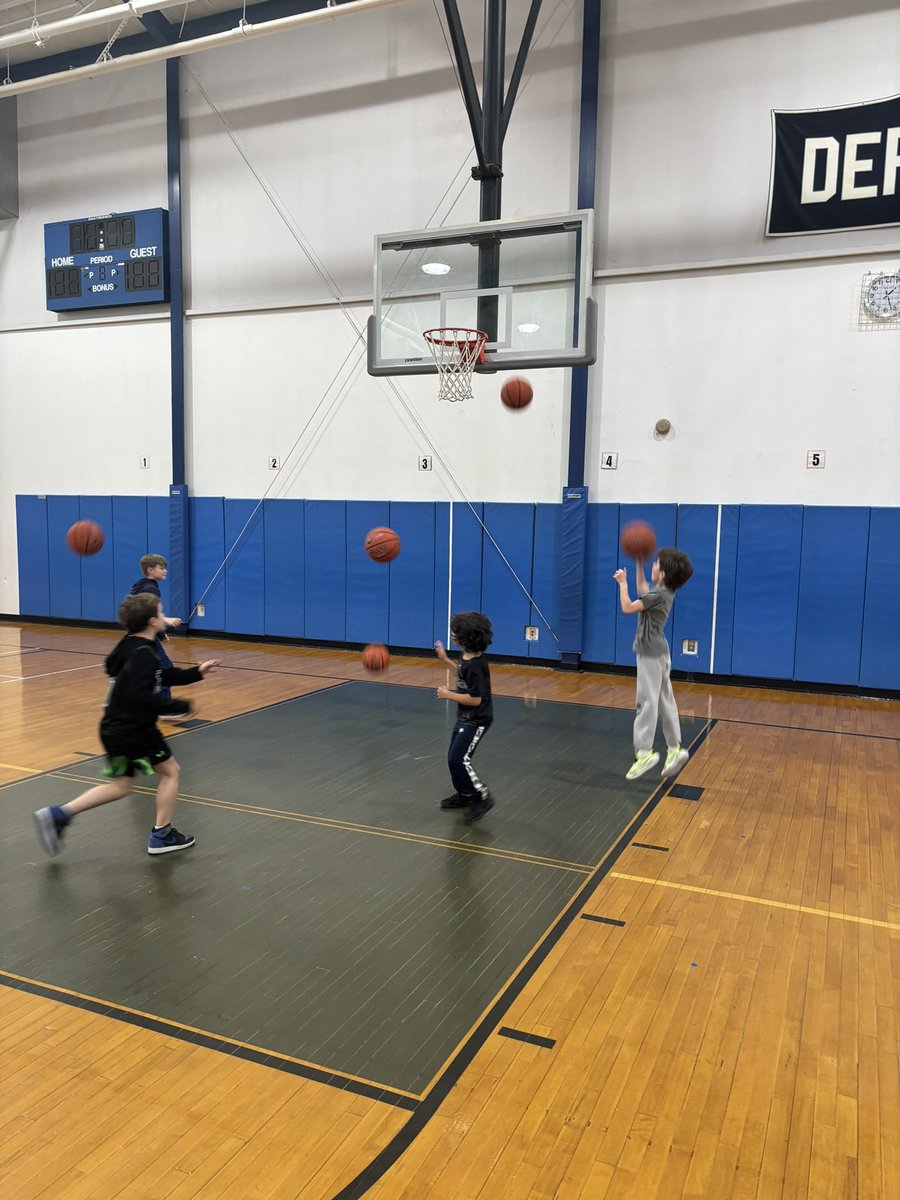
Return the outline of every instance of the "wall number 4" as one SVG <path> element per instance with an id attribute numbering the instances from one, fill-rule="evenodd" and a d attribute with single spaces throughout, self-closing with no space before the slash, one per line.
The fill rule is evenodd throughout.
<path id="1" fill-rule="evenodd" d="M 618 456 L 617 452 L 607 452 L 602 452 L 601 461 L 601 469 L 617 469 L 617 464 Z"/>
<path id="2" fill-rule="evenodd" d="M 826 453 L 824 450 L 810 450 L 807 454 L 807 469 L 824 469 L 825 465 Z"/>

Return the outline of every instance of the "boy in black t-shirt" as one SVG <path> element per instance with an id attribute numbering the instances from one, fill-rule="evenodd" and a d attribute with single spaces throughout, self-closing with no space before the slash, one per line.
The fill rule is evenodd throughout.
<path id="1" fill-rule="evenodd" d="M 437 699 L 458 701 L 458 713 L 448 752 L 448 764 L 455 792 L 441 802 L 441 809 L 467 808 L 466 823 L 475 824 L 495 805 L 488 790 L 481 782 L 472 767 L 472 756 L 493 721 L 489 667 L 483 653 L 492 640 L 492 626 L 487 617 L 477 612 L 466 612 L 453 615 L 450 626 L 453 640 L 464 651 L 458 660 L 450 659 L 440 641 L 434 642 L 438 658 L 457 669 L 456 690 L 438 686 Z"/>

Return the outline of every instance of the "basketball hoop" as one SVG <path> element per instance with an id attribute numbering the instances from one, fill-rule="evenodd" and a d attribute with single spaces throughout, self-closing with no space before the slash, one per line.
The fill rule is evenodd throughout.
<path id="1" fill-rule="evenodd" d="M 423 332 L 423 336 L 428 344 L 437 367 L 440 381 L 438 399 L 454 402 L 472 398 L 472 377 L 475 365 L 484 362 L 484 349 L 488 334 L 477 329 L 447 327 L 430 329 Z"/>

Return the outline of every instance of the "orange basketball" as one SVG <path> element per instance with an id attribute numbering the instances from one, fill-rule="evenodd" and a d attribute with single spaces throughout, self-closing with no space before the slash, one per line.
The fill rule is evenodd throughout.
<path id="1" fill-rule="evenodd" d="M 504 405 L 511 409 L 518 409 L 527 406 L 533 398 L 533 390 L 529 381 L 522 377 L 513 376 L 504 383 L 500 392 L 500 397 Z"/>
<path id="2" fill-rule="evenodd" d="M 104 534 L 99 524 L 92 520 L 79 520 L 70 527 L 66 535 L 67 544 L 72 551 L 81 556 L 90 556 L 96 554 L 104 546 Z"/>
<path id="3" fill-rule="evenodd" d="M 395 531 L 386 527 L 376 527 L 367 534 L 364 543 L 365 550 L 369 557 L 375 561 L 382 562 L 390 562 L 399 555 L 401 545 L 399 537 Z"/>
<path id="4" fill-rule="evenodd" d="M 364 667 L 370 672 L 375 673 L 381 672 L 390 665 L 390 655 L 388 649 L 382 644 L 368 644 L 362 652 L 362 659 Z"/>
<path id="5" fill-rule="evenodd" d="M 641 520 L 634 520 L 625 525 L 621 532 L 620 542 L 623 552 L 628 556 L 645 560 L 651 557 L 656 547 L 656 536 L 654 531 L 648 523 Z"/>

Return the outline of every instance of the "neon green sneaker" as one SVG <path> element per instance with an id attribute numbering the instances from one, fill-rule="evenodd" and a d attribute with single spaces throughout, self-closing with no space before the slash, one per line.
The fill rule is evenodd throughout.
<path id="1" fill-rule="evenodd" d="M 678 773 L 689 760 L 689 752 L 680 745 L 673 748 L 669 748 L 661 774 L 662 779 L 668 778 Z"/>
<path id="2" fill-rule="evenodd" d="M 640 777 L 649 771 L 659 762 L 660 756 L 658 752 L 651 750 L 636 752 L 635 760 L 631 767 L 625 776 L 626 780 L 634 780 Z"/>

